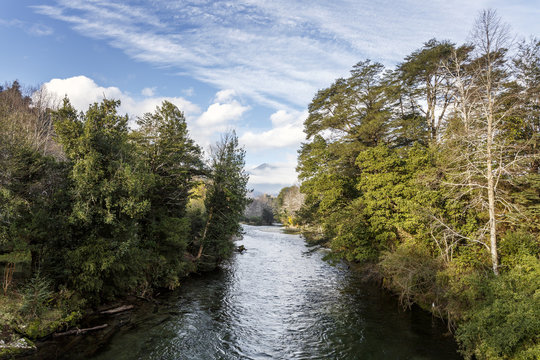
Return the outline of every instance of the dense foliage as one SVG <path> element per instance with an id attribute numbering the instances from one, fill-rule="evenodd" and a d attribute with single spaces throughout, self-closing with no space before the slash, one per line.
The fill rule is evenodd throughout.
<path id="1" fill-rule="evenodd" d="M 243 222 L 253 225 L 259 226 L 264 225 L 272 225 L 276 221 L 275 214 L 277 207 L 276 198 L 270 195 L 266 194 L 261 195 L 250 199 L 250 203 L 246 207 L 244 211 L 244 215 Z"/>
<path id="2" fill-rule="evenodd" d="M 369 60 L 355 64 L 348 78 L 341 78 L 315 95 L 305 122 L 306 141 L 300 149 L 298 169 L 306 201 L 297 216 L 305 231 L 323 238 L 336 255 L 351 261 L 376 263 L 384 279 L 384 284 L 398 293 L 404 306 L 417 303 L 446 319 L 457 334 L 465 356 L 481 359 L 538 358 L 540 329 L 539 317 L 540 239 L 539 134 L 540 126 L 540 42 L 536 39 L 520 43 L 516 50 L 510 47 L 508 30 L 493 11 L 486 11 L 479 18 L 473 31 L 472 42 L 463 46 L 432 40 L 408 56 L 393 71 Z"/>
<path id="3" fill-rule="evenodd" d="M 282 188 L 279 193 L 276 199 L 275 211 L 277 219 L 283 224 L 289 227 L 297 227 L 297 213 L 300 209 L 304 201 L 304 195 L 300 191 L 299 186 L 293 184 L 293 186 Z"/>
<path id="4" fill-rule="evenodd" d="M 42 319 L 47 311 L 56 313 L 57 325 L 64 325 L 74 317 L 72 311 L 128 294 L 150 297 L 154 289 L 166 287 L 171 289 L 179 286 L 181 278 L 194 271 L 213 268 L 231 254 L 234 236 L 240 235 L 239 221 L 247 201 L 247 176 L 244 170 L 244 151 L 240 148 L 235 133 L 228 134 L 216 146 L 209 163 L 205 163 L 200 147 L 190 138 L 183 113 L 167 100 L 153 112 L 138 118 L 136 130 L 129 130 L 128 118 L 117 113 L 119 102 L 107 99 L 89 106 L 86 112 L 77 112 L 66 98 L 56 106 L 46 98 L 43 91 L 30 91 L 31 96 L 25 95 L 19 84 L 15 82 L 0 89 L 0 260 L 3 265 L 2 291 L 4 295 L 19 301 L 14 318 L 0 317 L 1 325 L 15 326 Z M 38 332 L 30 335 L 35 337 L 47 332 L 41 324 Z"/>

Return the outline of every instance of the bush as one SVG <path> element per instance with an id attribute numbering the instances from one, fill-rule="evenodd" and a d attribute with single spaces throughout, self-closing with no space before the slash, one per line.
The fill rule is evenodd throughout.
<path id="1" fill-rule="evenodd" d="M 28 281 L 23 290 L 23 303 L 21 309 L 21 314 L 33 317 L 39 317 L 43 311 L 47 308 L 48 303 L 52 300 L 53 294 L 50 281 L 44 277 L 38 272 Z"/>
<path id="2" fill-rule="evenodd" d="M 501 261 L 501 265 L 504 269 L 508 270 L 513 268 L 519 264 L 520 259 L 527 255 L 530 255 L 538 257 L 540 254 L 540 244 L 538 236 L 529 232 L 523 231 L 508 231 L 501 240 L 499 246 L 499 254 Z"/>
<path id="3" fill-rule="evenodd" d="M 438 304 L 443 295 L 437 280 L 437 275 L 443 270 L 444 266 L 443 262 L 439 259 L 433 257 L 427 248 L 411 241 L 409 241 L 399 245 L 394 251 L 384 253 L 380 264 L 382 272 L 386 282 L 386 286 L 400 295 L 400 301 L 404 307 L 410 307 L 414 302 L 424 307 L 432 308 L 432 304 Z"/>
<path id="4" fill-rule="evenodd" d="M 465 320 L 458 329 L 456 337 L 462 348 L 463 355 L 468 359 L 475 357 L 480 360 L 503 359 L 540 359 L 540 348 L 538 343 L 540 335 L 540 261 L 534 256 L 526 255 L 520 259 L 519 264 L 509 271 L 498 276 L 492 276 L 484 285 L 484 301 L 474 303 L 472 308 L 466 313 Z"/>

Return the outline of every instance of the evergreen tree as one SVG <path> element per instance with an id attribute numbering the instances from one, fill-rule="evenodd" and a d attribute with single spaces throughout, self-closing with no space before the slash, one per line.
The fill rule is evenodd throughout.
<path id="1" fill-rule="evenodd" d="M 203 166 L 200 148 L 190 139 L 183 113 L 172 103 L 165 101 L 154 112 L 146 114 L 138 120 L 139 129 L 131 136 L 137 144 L 137 152 L 144 167 L 151 175 L 152 183 L 147 195 L 150 202 L 150 209 L 141 220 L 143 241 L 140 246 L 145 250 L 146 264 L 144 272 L 148 286 L 162 286 L 173 288 L 179 284 L 179 279 L 188 272 L 190 265 L 184 257 L 191 236 L 189 219 L 186 215 L 186 208 L 190 193 L 197 183 L 196 179 L 203 174 Z"/>
<path id="2" fill-rule="evenodd" d="M 249 202 L 247 184 L 249 176 L 244 170 L 245 160 L 245 151 L 239 147 L 236 134 L 232 132 L 225 134 L 222 138 L 212 149 L 211 155 L 209 181 L 205 200 L 206 214 L 206 224 L 200 241 L 200 245 L 197 257 L 204 264 L 208 264 L 212 267 L 230 255 L 233 248 L 233 238 L 241 234 L 240 220 L 242 219 L 244 211 Z"/>
<path id="3" fill-rule="evenodd" d="M 110 297 L 135 287 L 138 281 L 137 274 L 139 270 L 135 256 L 137 252 L 139 226 L 138 222 L 149 209 L 150 202 L 146 196 L 151 180 L 147 172 L 140 170 L 134 157 L 135 149 L 128 141 L 127 116 L 119 116 L 116 111 L 120 102 L 104 99 L 101 104 L 96 103 L 90 106 L 87 112 L 78 115 L 66 99 L 61 109 L 54 114 L 59 141 L 64 147 L 72 166 L 70 174 L 72 204 L 70 217 L 73 237 L 70 244 L 64 249 L 66 265 L 71 272 L 69 279 L 74 288 L 96 300 Z"/>

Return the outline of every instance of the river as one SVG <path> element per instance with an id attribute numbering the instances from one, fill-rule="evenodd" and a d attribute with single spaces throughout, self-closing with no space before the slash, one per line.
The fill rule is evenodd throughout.
<path id="1" fill-rule="evenodd" d="M 442 323 L 422 310 L 403 311 L 399 306 L 396 298 L 374 286 L 361 281 L 358 273 L 350 270 L 343 264 L 332 265 L 323 259 L 326 250 L 316 247 L 309 248 L 300 236 L 283 233 L 279 227 L 264 227 L 244 226 L 245 235 L 239 243 L 246 247 L 246 252 L 238 254 L 218 271 L 188 279 L 179 290 L 166 295 L 161 305 L 151 306 L 136 315 L 124 315 L 132 318 L 124 320 L 120 317 L 114 332 L 87 337 L 76 345 L 65 347 L 59 352 L 67 358 L 120 359 L 413 359 L 460 359 L 454 342 Z M 117 328 L 125 321 L 127 326 Z"/>

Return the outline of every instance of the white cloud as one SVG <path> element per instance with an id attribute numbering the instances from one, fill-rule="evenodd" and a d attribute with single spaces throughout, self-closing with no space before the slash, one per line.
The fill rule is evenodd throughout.
<path id="1" fill-rule="evenodd" d="M 277 112 L 273 113 L 270 117 L 272 124 L 276 126 L 284 125 L 289 124 L 296 123 L 300 120 L 303 121 L 303 119 L 299 119 L 299 118 L 298 114 L 291 113 L 286 111 L 287 110 L 278 110 Z M 301 113 L 303 114 L 299 117 L 304 117 L 304 114 L 307 116 L 307 113 Z"/>
<path id="2" fill-rule="evenodd" d="M 64 79 L 53 79 L 43 85 L 47 91 L 61 98 L 67 95 L 72 105 L 79 111 L 86 111 L 89 105 L 95 102 L 99 102 L 104 98 L 120 100 L 121 104 L 118 110 L 120 114 L 128 114 L 132 118 L 142 115 L 147 112 L 153 112 L 157 106 L 161 105 L 162 101 L 166 100 L 174 104 L 189 117 L 200 113 L 200 107 L 181 97 L 148 97 L 144 99 L 137 99 L 122 91 L 116 87 L 107 87 L 99 86 L 94 80 L 82 75 Z"/>
<path id="3" fill-rule="evenodd" d="M 221 132 L 226 130 L 232 126 L 236 122 L 241 119 L 242 115 L 250 108 L 241 104 L 236 98 L 237 94 L 235 90 L 230 89 L 226 89 L 217 92 L 214 99 L 214 103 L 210 105 L 207 109 L 196 121 L 197 126 L 209 133 L 210 132 Z"/>
<path id="4" fill-rule="evenodd" d="M 203 126 L 217 128 L 227 127 L 230 123 L 234 121 L 239 120 L 242 115 L 249 108 L 242 105 L 236 101 L 232 101 L 234 102 L 224 104 L 220 103 L 215 103 L 210 105 L 206 111 L 201 115 L 197 121 L 198 125 Z"/>
<path id="5" fill-rule="evenodd" d="M 233 89 L 226 89 L 220 91 L 216 93 L 215 100 L 217 102 L 228 102 L 234 99 L 237 95 L 236 91 Z"/>
<path id="6" fill-rule="evenodd" d="M 43 24 L 39 23 L 30 23 L 16 19 L 6 20 L 0 18 L 0 26 L 15 27 L 23 30 L 30 35 L 39 37 L 52 35 L 54 32 L 52 28 Z"/>
<path id="7" fill-rule="evenodd" d="M 99 86 L 90 78 L 82 75 L 64 79 L 53 79 L 43 85 L 47 91 L 55 94 L 60 97 L 67 96 L 70 100 L 71 104 L 78 110 L 83 111 L 87 110 L 89 104 L 99 101 L 104 98 L 115 99 L 121 99 L 124 94 L 116 87 L 103 87 Z"/>
<path id="8" fill-rule="evenodd" d="M 156 87 L 147 87 L 142 89 L 141 94 L 146 97 L 153 97 L 155 95 Z"/>
<path id="9" fill-rule="evenodd" d="M 262 184 L 269 184 L 285 186 L 289 186 L 297 182 L 296 166 L 296 162 L 282 162 L 270 163 L 265 167 L 261 169 L 254 167 L 248 171 L 250 175 L 249 182 L 249 186 L 256 186 Z"/>
<path id="10" fill-rule="evenodd" d="M 284 147 L 298 148 L 305 137 L 303 130 L 303 122 L 307 116 L 307 111 L 303 112 L 288 112 L 284 110 L 280 110 L 272 114 L 270 118 L 274 127 L 272 129 L 258 132 L 247 131 L 241 136 L 239 140 L 241 144 L 245 145 L 248 150 L 253 151 L 258 151 L 267 149 L 286 148 Z"/>

